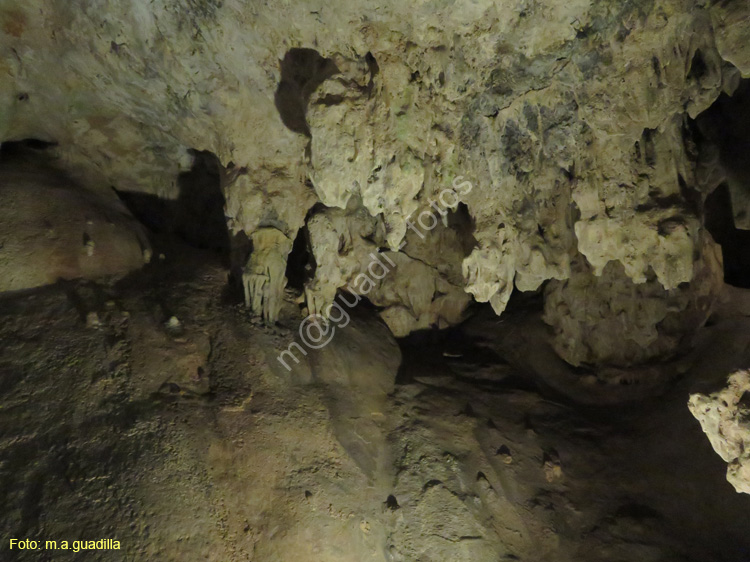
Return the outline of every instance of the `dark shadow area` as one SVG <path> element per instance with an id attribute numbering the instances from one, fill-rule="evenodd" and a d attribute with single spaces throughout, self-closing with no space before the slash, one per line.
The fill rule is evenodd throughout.
<path id="1" fill-rule="evenodd" d="M 727 284 L 742 288 L 750 288 L 750 231 L 735 229 L 729 190 L 725 182 L 707 197 L 705 205 L 705 226 L 715 240 L 722 248 L 724 267 L 724 279 Z"/>
<path id="2" fill-rule="evenodd" d="M 3 158 L 10 157 L 21 154 L 28 154 L 29 151 L 42 151 L 56 147 L 58 143 L 45 141 L 38 139 L 31 138 L 18 141 L 11 141 L 0 143 L 0 153 Z"/>
<path id="3" fill-rule="evenodd" d="M 225 199 L 221 189 L 221 180 L 222 166 L 219 160 L 213 153 L 206 151 L 193 151 L 194 161 L 191 171 L 180 174 L 178 184 L 180 192 L 173 221 L 174 232 L 191 245 L 199 248 L 210 249 L 225 254 L 229 248 L 229 237 L 226 220 L 224 213 Z"/>
<path id="4" fill-rule="evenodd" d="M 59 145 L 54 142 L 49 142 L 33 138 L 16 141 L 9 141 L 0 143 L 0 166 L 5 174 L 11 171 L 23 171 L 23 173 L 35 175 L 40 174 L 50 175 L 59 178 L 59 186 L 68 188 L 72 184 L 76 183 L 70 175 L 59 167 L 56 162 L 58 155 L 54 149 Z"/>
<path id="5" fill-rule="evenodd" d="M 736 220 L 747 216 L 750 199 L 750 118 L 750 79 L 743 79 L 732 96 L 722 93 L 714 104 L 696 118 L 696 127 L 703 139 L 718 147 L 720 164 L 726 179 L 705 201 L 705 226 L 722 248 L 724 260 L 725 280 L 728 284 L 744 288 L 750 287 L 750 231 L 736 229 Z"/>
<path id="6" fill-rule="evenodd" d="M 300 292 L 304 291 L 306 281 L 312 278 L 315 272 L 315 264 L 310 247 L 308 231 L 305 225 L 298 232 L 293 244 L 292 250 L 288 257 L 286 273 L 287 285 L 290 288 Z"/>
<path id="7" fill-rule="evenodd" d="M 735 92 L 730 96 L 723 92 L 719 97 L 710 107 L 696 118 L 696 122 L 701 133 L 710 141 L 718 146 L 721 152 L 721 162 L 729 174 L 738 174 L 744 172 L 746 178 L 750 175 L 750 160 L 747 156 L 750 145 L 750 79 L 742 79 Z"/>
<path id="8" fill-rule="evenodd" d="M 155 233 L 174 235 L 193 247 L 217 252 L 228 262 L 230 258 L 230 238 L 224 213 L 225 200 L 221 188 L 222 165 L 213 153 L 206 151 L 192 151 L 194 160 L 192 169 L 178 176 L 179 195 L 176 200 L 167 200 L 151 194 L 123 191 L 117 191 L 118 195 L 136 218 Z"/>
<path id="9" fill-rule="evenodd" d="M 708 65 L 707 65 L 701 50 L 697 49 L 694 54 L 687 77 L 688 80 L 694 80 L 699 82 L 709 71 Z"/>
<path id="10" fill-rule="evenodd" d="M 222 295 L 223 302 L 227 304 L 233 304 L 244 303 L 244 289 L 242 283 L 242 274 L 252 252 L 252 241 L 243 230 L 231 236 L 229 256 L 230 270 L 228 281 Z"/>
<path id="11" fill-rule="evenodd" d="M 448 213 L 448 223 L 449 227 L 458 233 L 458 238 L 461 243 L 464 256 L 468 257 L 477 245 L 477 242 L 474 236 L 476 226 L 473 218 L 470 214 L 468 207 L 465 203 L 460 202 L 456 209 Z"/>
<path id="12" fill-rule="evenodd" d="M 533 384 L 509 372 L 509 364 L 506 360 L 476 338 L 475 334 L 467 333 L 463 324 L 445 329 L 435 328 L 417 331 L 397 340 L 402 353 L 402 361 L 397 374 L 396 384 L 411 384 L 417 377 L 421 379 L 448 374 L 456 379 L 489 389 L 512 388 L 533 388 Z M 488 315 L 494 315 L 489 304 L 476 302 L 466 316 L 472 316 L 483 311 Z"/>
<path id="13" fill-rule="evenodd" d="M 323 212 L 326 208 L 320 201 L 312 206 L 308 211 L 306 215 L 303 227 L 299 229 L 295 238 L 292 249 L 288 257 L 285 275 L 287 279 L 287 287 L 300 292 L 304 291 L 306 282 L 314 278 L 317 266 L 312 250 L 307 225 L 311 218 L 319 212 Z"/>
<path id="14" fill-rule="evenodd" d="M 283 123 L 292 131 L 310 137 L 310 131 L 306 119 L 306 110 L 309 99 L 312 94 L 325 80 L 339 72 L 332 60 L 324 58 L 315 49 L 299 48 L 294 48 L 289 50 L 280 62 L 281 78 L 275 96 L 275 104 Z"/>
<path id="15" fill-rule="evenodd" d="M 137 192 L 125 191 L 114 189 L 120 199 L 135 217 L 152 232 L 161 234 L 169 232 L 169 226 L 170 222 L 169 217 L 175 202 L 161 198 L 155 195 Z"/>

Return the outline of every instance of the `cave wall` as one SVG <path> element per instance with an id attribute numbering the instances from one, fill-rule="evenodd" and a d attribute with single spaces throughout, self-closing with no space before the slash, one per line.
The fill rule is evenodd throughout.
<path id="1" fill-rule="evenodd" d="M 459 322 L 472 297 L 502 313 L 513 289 L 538 291 L 545 282 L 568 283 L 563 301 L 599 297 L 616 285 L 635 292 L 680 292 L 676 313 L 684 313 L 699 295 L 709 306 L 718 259 L 702 224 L 702 201 L 713 187 L 700 173 L 712 165 L 702 160 L 688 122 L 706 110 L 723 92 L 731 94 L 749 69 L 746 35 L 747 4 L 667 0 L 543 3 L 528 1 L 331 3 L 188 0 L 65 2 L 8 0 L 0 11 L 0 140 L 38 139 L 58 143 L 59 164 L 81 183 L 103 192 L 111 187 L 177 200 L 179 177 L 192 167 L 194 150 L 214 153 L 225 170 L 222 183 L 228 229 L 247 234 L 259 251 L 245 269 L 249 305 L 269 320 L 275 319 L 286 278 L 280 273 L 299 229 L 308 221 L 317 269 L 306 290 L 308 311 L 326 315 L 339 289 L 352 289 L 357 276 L 371 265 L 373 253 L 393 253 L 394 269 L 369 295 L 395 334 Z M 611 354 L 573 338 L 605 322 L 616 339 L 639 342 L 637 331 L 659 336 L 664 306 L 634 311 L 632 307 L 604 306 L 595 314 L 578 316 L 576 329 L 549 303 L 546 316 L 558 335 L 558 350 L 570 363 L 607 361 Z M 448 218 L 461 204 L 469 213 L 471 229 L 450 227 Z M 437 216 L 435 228 L 419 227 L 415 220 Z M 683 328 L 688 333 L 701 323 L 698 319 Z M 654 347 L 674 352 L 672 344 Z"/>

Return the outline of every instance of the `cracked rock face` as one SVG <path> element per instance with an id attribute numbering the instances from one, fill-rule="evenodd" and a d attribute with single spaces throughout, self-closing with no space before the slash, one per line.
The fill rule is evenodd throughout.
<path id="1" fill-rule="evenodd" d="M 694 417 L 698 420 L 717 454 L 728 464 L 727 479 L 738 493 L 750 493 L 750 405 L 748 401 L 750 388 L 750 372 L 743 370 L 735 373 L 729 377 L 726 387 L 712 394 L 692 394 L 689 401 L 689 408 Z"/>
<path id="2" fill-rule="evenodd" d="M 248 305 L 272 322 L 284 293 L 286 259 L 301 228 L 306 227 L 315 264 L 305 290 L 308 311 L 325 314 L 339 291 L 349 291 L 379 253 L 395 264 L 366 294 L 395 334 L 460 322 L 472 297 L 502 314 L 513 290 L 537 291 L 547 282 L 547 318 L 558 334 L 556 349 L 568 362 L 629 364 L 674 353 L 707 317 L 721 265 L 703 227 L 702 204 L 720 177 L 729 175 L 736 226 L 747 227 L 747 185 L 725 156 L 709 158 L 717 139 L 703 144 L 692 122 L 723 94 L 732 95 L 750 68 L 747 45 L 748 3 L 696 3 L 685 0 L 553 3 L 457 0 L 449 3 L 304 3 L 184 0 L 69 2 L 7 0 L 0 9 L 0 117 L 0 141 L 32 138 L 58 143 L 61 165 L 83 184 L 177 199 L 177 178 L 191 167 L 193 151 L 210 151 L 222 163 L 226 221 L 231 233 L 245 232 L 257 249 L 244 270 Z M 558 314 L 579 299 L 584 290 L 595 311 L 578 310 L 565 320 Z M 603 340 L 594 336 L 603 323 L 609 332 Z M 628 342 L 621 351 L 611 348 L 619 340 Z"/>

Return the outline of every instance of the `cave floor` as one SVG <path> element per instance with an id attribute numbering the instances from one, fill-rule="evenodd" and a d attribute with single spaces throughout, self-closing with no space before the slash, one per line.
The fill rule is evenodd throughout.
<path id="1" fill-rule="evenodd" d="M 746 318 L 723 318 L 705 332 L 701 351 L 682 377 L 661 396 L 626 404 L 577 405 L 528 374 L 495 340 L 514 341 L 508 331 L 523 330 L 528 311 L 509 312 L 503 321 L 480 313 L 464 327 L 439 335 L 417 335 L 402 342 L 403 362 L 398 372 L 378 366 L 377 353 L 365 346 L 377 323 L 364 307 L 324 350 L 309 353 L 290 373 L 275 358 L 292 340 L 300 315 L 291 302 L 286 303 L 280 326 L 268 328 L 251 319 L 227 286 L 227 271 L 211 253 L 167 247 L 166 258 L 112 286 L 74 281 L 0 300 L 0 480 L 3 560 L 254 561 L 405 561 L 744 561 L 750 559 L 750 498 L 735 493 L 725 479 L 725 468 L 685 406 L 698 372 L 724 376 L 733 362 L 748 355 Z M 122 549 L 75 552 L 58 548 L 62 541 L 117 539 Z M 363 391 L 372 379 L 397 377 L 396 386 L 380 399 Z M 8 550 L 10 538 L 41 540 L 40 550 Z M 337 386 L 323 370 L 342 364 Z M 44 548 L 45 540 L 57 540 L 58 550 Z"/>

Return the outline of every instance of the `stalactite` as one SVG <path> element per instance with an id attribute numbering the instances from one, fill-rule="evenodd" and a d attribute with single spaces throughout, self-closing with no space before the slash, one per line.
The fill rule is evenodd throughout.
<path id="1" fill-rule="evenodd" d="M 242 276 L 246 304 L 254 314 L 261 316 L 269 324 L 275 323 L 278 319 L 285 287 L 287 281 L 285 274 L 288 256 L 292 248 L 292 240 L 275 228 L 261 228 L 252 234 L 253 251 Z"/>

